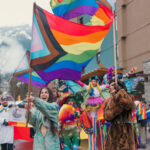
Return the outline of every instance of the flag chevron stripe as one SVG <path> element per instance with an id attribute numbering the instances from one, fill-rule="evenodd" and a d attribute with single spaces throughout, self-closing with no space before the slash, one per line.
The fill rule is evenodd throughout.
<path id="1" fill-rule="evenodd" d="M 22 64 L 21 67 L 18 66 L 15 73 L 20 72 L 26 70 L 28 70 L 29 66 L 29 63 L 26 57 L 22 62 L 23 63 L 24 63 L 26 64 Z"/>
<path id="2" fill-rule="evenodd" d="M 38 53 L 38 51 L 35 53 L 31 51 L 32 52 L 31 57 L 31 61 L 33 69 L 35 64 L 36 66 L 39 62 L 41 64 L 49 62 L 48 64 L 50 65 L 54 63 L 62 56 L 66 54 L 67 53 L 63 50 L 54 37 L 47 23 L 47 21 L 44 16 L 41 9 L 37 9 L 35 10 L 34 10 L 36 18 L 38 19 L 37 21 L 40 29 L 45 41 L 46 41 L 46 44 L 49 50 L 50 52 L 51 50 L 52 55 L 48 55 L 44 57 L 39 57 L 37 56 L 41 56 L 39 51 Z M 44 53 L 43 51 L 42 53 Z"/>
<path id="3" fill-rule="evenodd" d="M 77 55 L 78 53 L 78 55 L 81 54 L 86 51 L 90 49 L 92 50 L 93 49 L 94 50 L 99 49 L 100 45 L 102 44 L 102 40 L 96 43 L 79 43 L 68 46 L 69 45 L 61 45 L 64 50 L 68 53 L 75 54 Z"/>
<path id="4" fill-rule="evenodd" d="M 17 75 L 22 74 L 29 71 L 29 67 L 30 61 L 29 62 L 30 56 L 29 55 L 29 51 L 26 52 L 26 57 L 22 57 L 24 58 L 21 60 L 19 67 L 18 65 L 15 71 L 14 70 L 14 75 Z"/>
<path id="5" fill-rule="evenodd" d="M 53 34 L 56 38 L 59 44 L 62 45 L 60 44 L 65 45 L 70 45 L 75 44 L 81 42 L 79 43 L 83 42 L 94 43 L 99 41 L 103 39 L 103 37 L 107 34 L 108 30 L 99 32 L 95 32 L 95 33 L 89 35 L 83 36 L 77 37 L 79 36 L 73 36 L 66 34 L 60 32 L 52 29 L 51 30 Z"/>
<path id="6" fill-rule="evenodd" d="M 91 55 L 94 56 L 92 55 L 96 55 L 96 54 L 99 49 L 95 49 L 97 50 L 88 50 L 85 52 L 79 55 L 69 54 L 66 55 L 59 59 L 57 62 L 59 62 L 67 60 L 71 60 L 77 63 L 82 63 L 90 59 L 91 59 Z"/>
<path id="7" fill-rule="evenodd" d="M 40 37 L 38 33 L 39 29 L 38 31 L 38 27 L 36 28 L 35 24 L 38 24 L 35 22 L 37 22 L 34 13 L 33 16 L 33 20 L 36 20 L 34 21 L 35 23 L 34 25 L 33 23 L 32 30 L 34 36 L 32 36 L 32 47 L 31 48 L 32 52 L 34 52 L 38 50 L 39 49 L 43 49 L 43 44 Z M 41 33 L 40 34 L 41 36 Z"/>
<path id="8" fill-rule="evenodd" d="M 22 68 L 20 67 L 25 68 L 27 69 L 24 70 L 20 69 L 23 71 L 18 71 L 18 69 L 16 69 L 13 75 L 15 77 L 21 81 L 28 84 L 29 82 L 29 75 L 30 67 L 29 69 L 30 59 L 30 53 L 31 52 L 27 51 L 26 52 L 22 60 L 23 60 L 19 65 L 17 68 Z M 49 82 L 45 81 L 41 78 L 40 77 L 36 72 L 35 73 L 33 69 L 32 69 L 31 84 L 32 85 L 42 87 L 46 86 Z M 26 63 L 24 63 L 24 60 L 26 60 Z"/>
<path id="9" fill-rule="evenodd" d="M 37 32 L 39 38 L 40 38 L 42 45 L 42 49 L 39 49 L 38 51 L 38 45 L 37 43 L 37 47 L 33 47 L 35 48 L 34 50 L 32 46 L 31 50 L 32 52 L 30 57 L 33 59 L 37 58 L 36 57 L 36 53 L 40 53 L 40 56 L 43 57 L 51 54 L 51 53 L 48 49 L 46 44 L 45 43 L 41 32 L 40 31 L 36 18 L 34 13 L 33 15 L 34 27 L 33 25 L 34 28 Z M 44 49 L 44 54 L 43 52 Z"/>
<path id="10" fill-rule="evenodd" d="M 37 8 L 35 11 L 35 13 L 37 9 L 38 13 L 37 14 L 37 19 L 39 19 L 41 20 L 38 20 L 39 24 L 41 23 L 43 25 L 40 25 L 41 32 L 42 31 L 44 31 L 47 35 L 47 36 L 57 51 L 61 53 L 61 55 L 62 55 L 66 54 L 61 47 L 53 35 L 51 31 L 51 29 L 47 21 L 47 19 L 45 15 L 44 14 L 43 10 L 39 7 L 37 5 L 38 10 Z M 39 18 L 38 16 L 39 14 Z M 42 33 L 43 35 L 43 32 Z"/>
<path id="11" fill-rule="evenodd" d="M 29 68 L 24 70 L 23 70 L 19 72 L 17 71 L 16 73 L 15 71 L 13 75 L 17 77 L 18 76 L 20 76 L 20 74 L 23 75 L 27 73 L 28 71 L 29 73 Z"/>

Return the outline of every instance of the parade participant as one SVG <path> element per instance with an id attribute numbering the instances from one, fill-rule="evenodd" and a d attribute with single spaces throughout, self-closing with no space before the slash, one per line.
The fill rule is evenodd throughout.
<path id="1" fill-rule="evenodd" d="M 108 69 L 108 73 L 103 76 L 103 82 L 101 83 L 106 84 L 108 84 L 113 80 L 115 79 L 115 72 L 114 68 L 115 70 L 114 66 L 112 66 Z M 128 73 L 124 74 L 117 74 L 117 79 L 119 80 L 124 78 L 128 78 L 131 74 L 135 73 L 136 69 L 136 67 L 133 67 Z M 104 100 L 108 99 L 111 95 L 110 94 L 108 89 L 107 89 L 103 90 L 103 92 L 101 94 Z"/>
<path id="2" fill-rule="evenodd" d="M 147 133 L 147 123 L 146 119 L 147 121 L 146 108 L 146 103 L 141 97 L 140 101 L 141 100 L 138 105 L 137 110 L 137 120 L 138 126 L 140 137 L 140 142 L 141 142 L 139 147 L 142 148 L 146 148 Z"/>
<path id="3" fill-rule="evenodd" d="M 109 84 L 104 85 L 100 86 L 99 83 L 100 81 L 98 77 L 96 76 L 92 76 L 89 80 L 89 84 L 88 86 L 82 82 L 80 81 L 76 81 L 77 83 L 87 90 L 88 94 L 88 98 L 86 104 L 86 110 L 93 111 L 97 110 L 103 102 L 104 100 L 101 96 L 101 92 L 110 86 L 109 85 Z"/>
<path id="4" fill-rule="evenodd" d="M 113 80 L 115 79 L 115 72 L 114 68 L 115 70 L 114 66 L 112 66 L 108 69 L 108 73 L 104 75 L 103 80 L 103 84 L 108 84 Z M 117 77 L 118 79 L 127 78 L 132 74 L 135 73 L 135 72 L 137 68 L 135 67 L 133 67 L 128 73 L 124 74 L 117 74 Z"/>
<path id="5" fill-rule="evenodd" d="M 97 76 L 92 76 L 89 80 L 89 86 L 85 85 L 84 83 L 80 81 L 76 81 L 76 82 L 87 90 L 88 94 L 88 96 L 86 104 L 85 113 L 83 113 L 83 115 L 87 115 L 87 117 L 84 117 L 82 121 L 83 123 L 85 118 L 87 121 L 89 117 L 92 125 L 92 127 L 88 122 L 88 126 L 83 128 L 85 131 L 87 128 L 88 137 L 89 143 L 89 147 L 92 147 L 93 149 L 94 150 L 96 149 L 96 135 L 100 134 L 95 132 L 97 131 L 96 130 L 97 126 L 96 127 L 97 121 L 97 113 L 101 106 L 104 101 L 104 100 L 101 96 L 102 91 L 109 87 L 109 84 L 104 85 L 100 86 L 99 83 L 100 80 L 99 79 Z M 100 147 L 97 148 L 101 149 Z M 83 125 L 86 123 L 82 124 Z"/>
<path id="6" fill-rule="evenodd" d="M 135 131 L 134 126 L 132 120 L 132 112 L 135 108 L 134 100 L 128 94 L 126 91 L 126 88 L 124 84 L 120 81 L 117 83 L 114 82 L 110 84 L 110 92 L 112 95 L 112 96 L 109 101 L 108 100 L 105 104 L 104 111 L 104 119 L 110 122 L 111 124 L 108 131 L 107 136 L 107 138 L 105 146 L 105 150 L 136 150 L 137 144 L 137 140 Z"/>
<path id="7" fill-rule="evenodd" d="M 0 138 L 1 150 L 13 150 L 13 146 L 14 140 L 13 141 L 14 133 L 14 127 L 10 126 L 8 126 L 8 119 L 10 114 L 9 109 L 10 111 L 8 103 L 8 97 L 5 95 L 1 97 L 0 113 L 0 135 L 1 133 Z"/>
<path id="8" fill-rule="evenodd" d="M 28 98 L 26 99 L 30 102 L 29 103 L 34 103 L 34 107 L 31 107 L 30 104 L 28 105 L 26 105 L 26 109 L 29 109 L 29 123 L 34 126 L 35 131 L 34 142 L 33 146 L 33 150 L 60 150 L 60 146 L 58 132 L 57 133 L 58 121 L 58 117 L 59 107 L 57 103 L 55 101 L 54 103 L 53 95 L 50 89 L 46 87 L 45 87 L 41 89 L 39 94 L 39 98 L 31 96 Z"/>
<path id="9" fill-rule="evenodd" d="M 62 138 L 63 144 L 63 150 L 70 150 L 72 147 L 72 150 L 77 150 L 79 149 L 80 137 L 80 133 L 78 124 L 79 116 L 80 118 L 79 109 L 78 111 L 75 107 L 75 97 L 72 95 L 65 100 L 65 104 L 61 107 L 59 114 L 59 132 Z"/>

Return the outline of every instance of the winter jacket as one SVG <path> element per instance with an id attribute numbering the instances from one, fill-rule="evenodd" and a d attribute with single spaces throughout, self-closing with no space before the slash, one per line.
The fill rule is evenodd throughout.
<path id="1" fill-rule="evenodd" d="M 42 99 L 36 98 L 35 99 L 34 103 L 35 107 L 30 110 L 29 117 L 29 123 L 32 124 L 35 130 L 34 140 L 33 149 L 34 150 L 60 150 L 60 144 L 58 134 L 57 132 L 56 135 L 53 135 L 51 131 L 51 121 L 53 122 L 55 127 L 57 128 L 58 126 L 58 117 L 59 107 L 56 102 L 50 103 L 46 102 L 41 100 Z M 42 124 L 47 130 L 46 129 L 46 134 L 44 137 L 41 132 L 41 128 Z"/>

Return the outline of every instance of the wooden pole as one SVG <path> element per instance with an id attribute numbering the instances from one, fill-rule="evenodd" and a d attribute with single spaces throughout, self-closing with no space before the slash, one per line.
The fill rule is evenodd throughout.
<path id="1" fill-rule="evenodd" d="M 114 15 L 113 28 L 113 32 L 114 46 L 114 59 L 115 73 L 115 83 L 117 83 L 117 60 L 116 55 L 117 57 L 116 44 L 116 31 L 115 18 L 115 12 L 114 10 Z"/>
<path id="2" fill-rule="evenodd" d="M 30 66 L 29 71 L 29 78 L 28 91 L 28 99 L 30 97 L 31 93 L 31 82 L 32 72 L 32 68 Z M 28 107 L 27 112 L 26 123 L 26 127 L 28 127 L 29 115 L 29 109 Z M 28 100 L 27 103 L 29 108 L 29 104 L 30 104 Z"/>

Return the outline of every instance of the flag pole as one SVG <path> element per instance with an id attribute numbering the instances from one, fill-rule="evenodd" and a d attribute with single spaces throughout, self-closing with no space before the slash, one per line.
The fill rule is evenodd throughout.
<path id="1" fill-rule="evenodd" d="M 31 81 L 32 73 L 32 69 L 30 65 L 29 72 L 29 78 L 28 91 L 28 99 L 30 97 L 31 93 Z M 28 106 L 27 111 L 26 123 L 26 127 L 28 127 L 29 115 L 29 104 L 30 104 L 28 100 L 27 102 Z"/>
<path id="2" fill-rule="evenodd" d="M 115 15 L 116 15 L 114 10 L 114 16 L 113 27 L 113 37 L 114 41 L 113 39 L 114 45 L 114 59 L 115 73 L 115 83 L 117 83 L 117 60 L 116 55 L 117 57 L 116 44 L 116 29 L 115 20 L 116 16 Z"/>
<path id="3" fill-rule="evenodd" d="M 26 98 L 29 98 L 31 94 L 31 82 L 32 72 L 31 63 L 31 59 L 29 59 L 29 78 L 28 91 L 28 97 Z M 29 104 L 30 104 L 28 100 L 27 103 L 27 107 L 28 105 L 27 109 L 26 122 L 26 127 L 28 127 L 29 117 Z M 33 8 L 33 14 L 36 6 L 36 3 L 34 1 Z M 33 29 L 33 25 L 32 23 L 32 27 Z M 31 17 L 33 18 L 33 16 Z M 32 20 L 33 20 L 34 19 L 32 19 Z M 30 57 L 29 56 L 29 58 L 30 58 Z"/>

